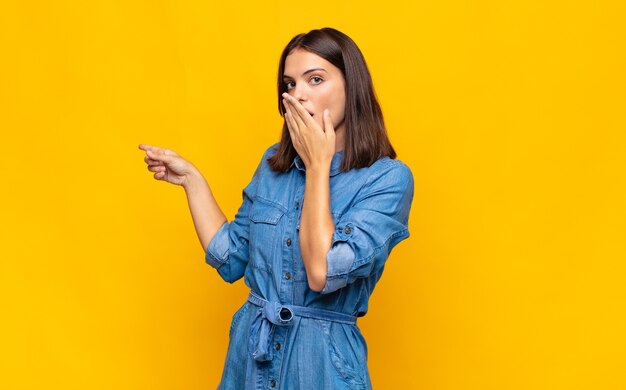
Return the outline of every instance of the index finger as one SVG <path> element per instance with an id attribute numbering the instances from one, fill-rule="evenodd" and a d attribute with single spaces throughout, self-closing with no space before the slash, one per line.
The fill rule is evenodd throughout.
<path id="1" fill-rule="evenodd" d="M 284 95 L 282 96 L 286 98 L 288 104 L 289 102 L 296 112 L 296 115 L 300 117 L 301 120 L 305 123 L 310 124 L 310 122 L 308 123 L 306 122 L 311 121 L 315 122 L 314 121 L 310 114 L 308 112 L 297 99 L 286 93 L 282 94 Z"/>
<path id="2" fill-rule="evenodd" d="M 163 149 L 158 147 L 146 144 L 139 144 L 138 148 L 142 150 L 156 152 L 161 149 Z"/>

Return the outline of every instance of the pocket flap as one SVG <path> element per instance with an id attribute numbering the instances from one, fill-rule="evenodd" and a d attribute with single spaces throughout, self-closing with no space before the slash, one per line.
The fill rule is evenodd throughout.
<path id="1" fill-rule="evenodd" d="M 250 210 L 249 217 L 253 222 L 260 223 L 264 223 L 271 224 L 275 225 L 286 211 L 286 209 L 282 208 L 276 204 L 270 203 L 259 198 L 254 200 Z"/>

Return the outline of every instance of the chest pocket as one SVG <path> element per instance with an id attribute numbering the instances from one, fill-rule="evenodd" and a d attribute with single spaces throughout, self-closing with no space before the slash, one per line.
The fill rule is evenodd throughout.
<path id="1" fill-rule="evenodd" d="M 261 198 L 256 198 L 253 202 L 248 217 L 251 221 L 250 226 L 250 265 L 256 268 L 271 272 L 276 248 L 279 244 L 280 239 L 279 234 L 279 222 L 285 213 L 286 209 L 277 204 L 266 201 Z"/>

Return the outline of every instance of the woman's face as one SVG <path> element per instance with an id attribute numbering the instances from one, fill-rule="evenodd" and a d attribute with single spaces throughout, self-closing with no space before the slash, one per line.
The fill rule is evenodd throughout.
<path id="1" fill-rule="evenodd" d="M 310 113 L 315 121 L 324 129 L 323 120 L 323 109 L 329 109 L 330 114 L 335 132 L 343 131 L 344 127 L 345 103 L 345 81 L 340 69 L 316 54 L 297 48 L 286 57 L 285 61 L 283 78 L 289 94 L 298 100 L 303 107 Z"/>

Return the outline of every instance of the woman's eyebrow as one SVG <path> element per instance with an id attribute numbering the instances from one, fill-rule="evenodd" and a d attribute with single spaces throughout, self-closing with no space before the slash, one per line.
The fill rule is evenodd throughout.
<path id="1" fill-rule="evenodd" d="M 303 76 L 309 73 L 316 71 L 322 71 L 326 72 L 326 70 L 322 68 L 312 68 L 314 69 L 310 69 L 302 73 L 302 77 Z M 284 78 L 289 78 L 291 79 L 292 77 L 288 75 L 284 74 L 283 77 Z"/>

